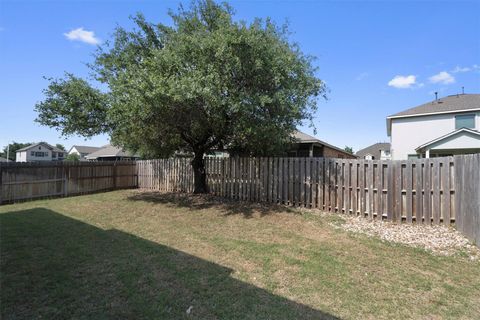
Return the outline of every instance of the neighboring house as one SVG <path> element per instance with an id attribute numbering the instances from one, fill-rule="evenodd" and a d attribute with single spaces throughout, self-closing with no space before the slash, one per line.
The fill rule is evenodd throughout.
<path id="1" fill-rule="evenodd" d="M 288 149 L 284 151 L 284 155 L 291 157 L 317 157 L 340 158 L 354 159 L 358 158 L 354 155 L 345 151 L 345 150 L 329 144 L 321 140 L 297 130 L 291 135 L 295 142 Z M 208 154 L 209 157 L 227 157 L 232 156 L 227 148 L 226 150 L 215 150 Z"/>
<path id="2" fill-rule="evenodd" d="M 61 161 L 64 159 L 66 152 L 45 142 L 41 142 L 16 150 L 16 162 L 27 162 L 50 161 Z"/>
<path id="3" fill-rule="evenodd" d="M 136 160 L 140 158 L 138 155 L 133 155 L 132 153 L 125 151 L 120 148 L 111 145 L 107 145 L 94 152 L 85 156 L 86 159 L 92 161 L 104 161 L 127 160 Z"/>
<path id="4" fill-rule="evenodd" d="M 287 155 L 290 157 L 319 157 L 338 158 L 355 159 L 358 158 L 354 155 L 345 151 L 345 150 L 329 144 L 321 140 L 309 135 L 299 131 L 295 131 L 294 136 L 295 142 L 290 150 L 287 151 Z"/>
<path id="5" fill-rule="evenodd" d="M 71 147 L 72 148 L 68 151 L 68 155 L 73 154 L 74 154 L 78 155 L 80 160 L 86 160 L 86 156 L 97 151 L 101 149 L 100 147 L 84 146 L 79 146 L 75 145 Z"/>
<path id="6" fill-rule="evenodd" d="M 390 160 L 391 158 L 390 147 L 390 143 L 386 142 L 379 142 L 358 151 L 355 154 L 360 158 L 368 160 Z"/>
<path id="7" fill-rule="evenodd" d="M 462 154 L 480 153 L 480 94 L 459 94 L 445 97 L 398 113 L 387 117 L 387 133 L 391 140 L 391 152 L 393 160 L 402 160 L 410 158 L 424 158 Z"/>

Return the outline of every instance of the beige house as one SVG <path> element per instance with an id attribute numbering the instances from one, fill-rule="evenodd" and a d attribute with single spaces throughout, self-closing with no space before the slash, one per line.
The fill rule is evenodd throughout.
<path id="1" fill-rule="evenodd" d="M 51 161 L 61 161 L 64 159 L 66 152 L 58 148 L 44 142 L 40 142 L 23 148 L 16 151 L 16 162 L 28 162 Z"/>
<path id="2" fill-rule="evenodd" d="M 387 117 L 387 133 L 391 140 L 391 154 L 393 160 L 402 160 L 412 158 L 424 158 L 465 154 L 480 153 L 480 94 L 459 94 L 445 97 L 395 114 Z"/>

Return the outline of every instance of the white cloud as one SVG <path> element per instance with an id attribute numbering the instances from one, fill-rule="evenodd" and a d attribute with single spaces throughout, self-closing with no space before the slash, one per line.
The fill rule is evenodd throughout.
<path id="1" fill-rule="evenodd" d="M 472 70 L 472 69 L 468 67 L 463 67 L 457 66 L 450 72 L 455 73 L 464 72 L 468 72 Z"/>
<path id="2" fill-rule="evenodd" d="M 455 82 L 455 78 L 452 75 L 445 71 L 443 71 L 439 73 L 430 77 L 429 80 L 432 83 L 449 84 L 453 83 Z"/>
<path id="3" fill-rule="evenodd" d="M 94 45 L 98 44 L 100 43 L 100 39 L 96 37 L 93 31 L 88 31 L 83 29 L 83 27 L 80 27 L 69 32 L 63 34 L 67 37 L 66 38 L 72 41 L 79 41 Z"/>
<path id="4" fill-rule="evenodd" d="M 388 86 L 401 89 L 410 88 L 416 83 L 416 76 L 412 75 L 405 76 L 397 75 L 394 78 L 388 82 Z"/>

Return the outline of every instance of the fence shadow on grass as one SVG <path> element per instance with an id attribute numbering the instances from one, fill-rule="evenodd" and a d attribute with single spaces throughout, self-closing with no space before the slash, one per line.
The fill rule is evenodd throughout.
<path id="1" fill-rule="evenodd" d="M 199 210 L 213 208 L 217 208 L 225 212 L 225 215 L 231 215 L 240 214 L 249 219 L 256 211 L 262 216 L 274 213 L 288 212 L 291 213 L 297 213 L 299 212 L 281 205 L 254 203 L 250 202 L 234 200 L 220 197 L 208 194 L 203 195 L 184 193 L 178 193 L 172 192 L 164 193 L 156 191 L 141 191 L 128 197 L 129 200 L 134 201 L 143 201 L 153 203 L 163 204 L 176 207 L 188 208 L 194 210 Z"/>
<path id="2" fill-rule="evenodd" d="M 331 315 L 273 294 L 265 290 L 235 279 L 231 275 L 233 270 L 157 243 L 152 242 L 118 230 L 104 230 L 43 208 L 0 214 L 1 256 L 1 319 L 29 319 L 33 318 L 58 319 L 71 318 L 94 319 L 100 318 L 137 319 L 312 319 L 337 319 Z"/>

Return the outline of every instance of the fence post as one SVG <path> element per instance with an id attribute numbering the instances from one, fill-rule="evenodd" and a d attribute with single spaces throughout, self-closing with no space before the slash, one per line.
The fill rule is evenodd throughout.
<path id="1" fill-rule="evenodd" d="M 116 190 L 117 182 L 117 163 L 116 161 L 113 165 L 113 169 L 112 167 L 113 173 L 113 190 Z"/>
<path id="2" fill-rule="evenodd" d="M 68 163 L 64 163 L 62 164 L 63 170 L 63 193 L 66 198 L 68 195 L 68 178 L 67 171 Z"/>

